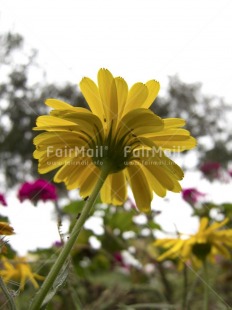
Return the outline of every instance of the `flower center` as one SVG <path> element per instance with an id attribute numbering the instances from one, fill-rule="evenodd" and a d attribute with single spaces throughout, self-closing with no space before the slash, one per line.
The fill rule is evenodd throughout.
<path id="1" fill-rule="evenodd" d="M 93 154 L 92 159 L 93 157 L 93 163 L 100 168 L 104 165 L 104 162 L 110 163 L 112 167 L 111 169 L 111 173 L 115 173 L 120 171 L 124 169 L 128 165 L 132 155 L 131 147 L 126 143 L 128 136 L 122 138 L 118 140 L 116 134 L 113 134 L 113 126 L 111 126 L 111 127 L 107 136 L 108 137 L 103 137 L 98 141 L 98 145 L 95 144 L 94 147 Z M 104 142 L 100 145 L 99 141 L 103 141 Z"/>
<path id="2" fill-rule="evenodd" d="M 93 163 L 100 168 L 104 165 L 104 161 L 110 163 L 112 167 L 111 172 L 112 173 L 118 172 L 122 170 L 127 166 L 130 159 L 130 152 L 125 149 L 122 146 L 118 145 L 113 145 L 115 146 L 104 144 L 106 145 L 99 146 L 94 149 L 93 154 Z"/>
<path id="3" fill-rule="evenodd" d="M 210 253 L 211 249 L 211 244 L 209 243 L 197 243 L 193 245 L 192 250 L 193 254 L 196 256 L 197 256 L 198 259 L 202 260 L 202 261 L 206 259 L 207 255 Z"/>

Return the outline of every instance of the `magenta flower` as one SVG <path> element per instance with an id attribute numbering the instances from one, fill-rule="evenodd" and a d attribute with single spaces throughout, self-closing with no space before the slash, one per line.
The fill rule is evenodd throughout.
<path id="1" fill-rule="evenodd" d="M 201 172 L 207 177 L 212 180 L 215 179 L 221 179 L 221 168 L 222 168 L 220 163 L 216 162 L 207 162 L 203 164 L 202 164 L 200 168 Z"/>
<path id="2" fill-rule="evenodd" d="M 58 248 L 63 246 L 65 244 L 61 241 L 55 241 L 53 244 L 53 246 Z"/>
<path id="3" fill-rule="evenodd" d="M 115 266 L 118 266 L 124 268 L 125 270 L 129 270 L 130 269 L 128 264 L 125 263 L 122 255 L 120 252 L 116 252 L 113 254 Z"/>
<path id="4" fill-rule="evenodd" d="M 19 200 L 22 202 L 27 199 L 28 199 L 36 203 L 40 200 L 44 201 L 53 200 L 53 201 L 57 200 L 57 197 L 56 188 L 54 185 L 47 181 L 42 179 L 39 179 L 34 182 L 24 182 L 19 190 L 18 195 Z"/>
<path id="5" fill-rule="evenodd" d="M 7 206 L 7 203 L 3 194 L 0 193 L 0 204 L 4 205 L 2 206 Z"/>
<path id="6" fill-rule="evenodd" d="M 205 194 L 200 192 L 194 188 L 186 188 L 188 189 L 183 189 L 182 192 L 182 198 L 186 201 L 191 204 L 194 204 L 198 202 L 201 197 L 205 196 Z"/>

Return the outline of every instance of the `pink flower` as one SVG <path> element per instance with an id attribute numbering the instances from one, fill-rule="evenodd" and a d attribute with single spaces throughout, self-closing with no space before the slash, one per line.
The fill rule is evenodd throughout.
<path id="1" fill-rule="evenodd" d="M 0 204 L 4 205 L 2 206 L 7 206 L 7 203 L 3 194 L 0 193 Z"/>
<path id="2" fill-rule="evenodd" d="M 183 199 L 191 204 L 194 204 L 198 202 L 201 197 L 205 196 L 205 194 L 200 192 L 194 188 L 186 188 L 188 189 L 183 189 L 182 192 L 182 197 Z"/>
<path id="3" fill-rule="evenodd" d="M 130 269 L 128 264 L 125 263 L 122 255 L 120 252 L 115 252 L 113 255 L 114 259 L 114 262 L 116 266 L 121 267 L 126 270 L 129 270 Z"/>
<path id="4" fill-rule="evenodd" d="M 202 164 L 200 168 L 201 172 L 207 177 L 212 180 L 213 179 L 217 178 L 221 178 L 221 174 L 220 172 L 221 168 L 222 168 L 220 163 L 216 162 L 207 162 L 203 164 Z"/>
<path id="5" fill-rule="evenodd" d="M 65 244 L 61 241 L 55 241 L 53 244 L 53 246 L 58 248 L 63 246 Z"/>
<path id="6" fill-rule="evenodd" d="M 131 208 L 137 210 L 137 208 L 135 204 L 132 200 L 133 199 L 128 198 L 128 200 L 127 201 L 130 207 Z"/>
<path id="7" fill-rule="evenodd" d="M 18 197 L 21 202 L 22 202 L 27 199 L 28 199 L 34 202 L 38 202 L 40 200 L 44 201 L 44 202 L 48 200 L 57 200 L 57 197 L 56 188 L 54 185 L 47 181 L 42 179 L 39 179 L 34 182 L 24 182 L 18 192 Z"/>

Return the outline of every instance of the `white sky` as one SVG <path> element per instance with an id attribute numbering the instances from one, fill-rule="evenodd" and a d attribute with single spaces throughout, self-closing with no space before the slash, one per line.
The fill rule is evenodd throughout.
<path id="1" fill-rule="evenodd" d="M 40 63 L 47 71 L 49 80 L 77 84 L 84 75 L 95 79 L 99 67 L 105 67 L 111 70 L 114 75 L 123 77 L 131 84 L 138 81 L 145 82 L 150 79 L 155 78 L 161 82 L 161 90 L 165 89 L 167 82 L 167 77 L 177 73 L 184 82 L 203 82 L 203 91 L 232 99 L 231 85 L 232 81 L 232 0 L 226 0 L 119 0 L 49 0 L 0 0 L 0 32 L 11 30 L 21 33 L 25 37 L 27 46 L 38 49 Z M 35 209 L 27 204 L 21 205 L 15 198 L 10 198 L 11 206 L 0 210 L 7 216 L 12 209 L 11 222 L 17 229 L 17 236 L 11 238 L 13 245 L 23 253 L 28 249 L 32 249 L 38 246 L 48 246 L 58 238 L 56 224 L 50 225 L 52 206 L 41 204 Z M 172 205 L 156 197 L 154 201 L 154 207 L 162 207 L 164 218 L 159 220 L 163 224 L 172 222 L 176 224 L 179 230 L 197 226 L 195 222 L 191 224 L 186 218 L 191 214 L 190 210 L 178 195 L 171 194 Z M 219 184 L 210 185 L 204 182 L 199 188 L 199 179 L 192 176 L 183 181 L 183 187 L 196 186 L 200 190 L 208 192 L 212 187 L 215 200 Z M 222 202 L 229 199 L 229 195 L 224 194 Z M 229 193 L 229 188 L 226 184 L 225 192 Z M 44 230 L 41 235 L 41 225 Z"/>
<path id="2" fill-rule="evenodd" d="M 99 67 L 107 67 L 116 75 L 122 76 L 131 83 L 155 78 L 161 82 L 161 86 L 165 87 L 167 76 L 178 73 L 183 80 L 191 82 L 200 81 L 204 83 L 205 91 L 231 98 L 232 66 L 232 0 L 161 0 L 65 0 L 38 0 L 0 0 L 1 4 L 0 29 L 9 29 L 18 31 L 26 37 L 27 44 L 38 49 L 41 61 L 47 70 L 51 79 L 55 79 L 63 82 L 67 80 L 76 85 L 84 75 L 95 78 Z"/>

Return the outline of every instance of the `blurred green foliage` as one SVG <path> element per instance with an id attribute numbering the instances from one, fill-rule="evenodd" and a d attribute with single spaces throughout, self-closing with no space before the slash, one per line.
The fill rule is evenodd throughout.
<path id="1" fill-rule="evenodd" d="M 84 228 L 81 232 L 77 242 L 72 251 L 70 258 L 61 272 L 47 298 L 48 303 L 46 310 L 81 309 L 87 310 L 94 309 L 191 309 L 201 309 L 203 283 L 201 270 L 195 270 L 188 264 L 183 272 L 177 270 L 178 260 L 169 260 L 161 263 L 156 261 L 155 256 L 158 256 L 160 252 L 158 248 L 150 251 L 149 246 L 155 239 L 155 233 L 157 229 L 162 231 L 162 227 L 156 224 L 156 215 L 142 215 L 143 219 L 138 221 L 138 212 L 127 205 L 119 207 L 109 206 L 97 202 L 91 216 L 101 218 L 101 227 L 103 231 L 99 233 L 96 229 Z M 225 309 L 226 305 L 231 305 L 232 280 L 231 261 L 219 257 L 217 263 L 209 266 L 209 279 L 212 292 L 210 296 L 210 309 Z M 29 254 L 38 258 L 36 262 L 31 263 L 33 270 L 46 276 L 62 248 L 61 244 L 45 249 L 38 249 Z M 8 287 L 15 292 L 17 307 L 21 310 L 28 309 L 28 305 L 35 293 L 31 284 L 27 283 L 24 292 L 17 292 L 17 283 L 9 283 Z M 71 224 L 76 221 L 81 201 L 76 204 L 77 208 L 76 215 L 73 209 L 74 201 L 62 208 L 62 218 L 69 218 Z M 202 208 L 218 208 L 224 216 L 228 216 L 228 212 L 231 212 L 231 204 L 218 205 L 207 203 Z M 183 291 L 187 292 L 185 299 L 187 306 L 183 308 Z M 62 236 L 64 241 L 68 238 L 68 234 Z M 4 297 L 0 292 L 0 300 L 4 301 Z M 232 227 L 231 221 L 227 228 Z M 199 217 L 196 213 L 192 215 Z"/>

